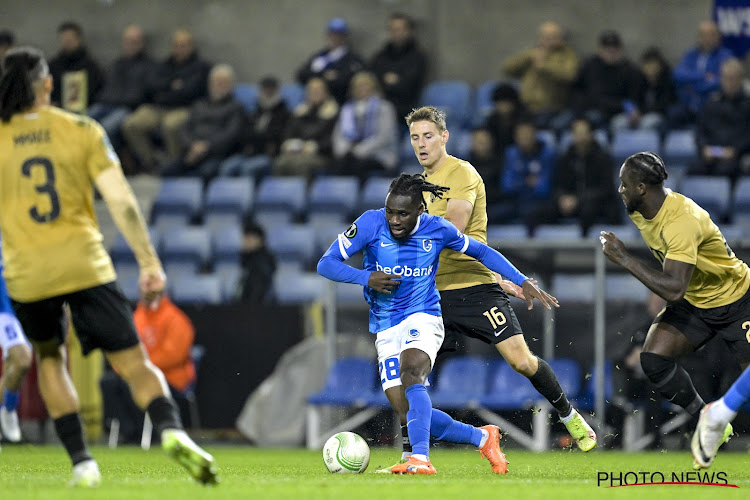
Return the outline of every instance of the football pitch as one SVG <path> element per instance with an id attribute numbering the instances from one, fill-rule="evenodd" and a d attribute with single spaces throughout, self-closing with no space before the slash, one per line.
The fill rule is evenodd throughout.
<path id="1" fill-rule="evenodd" d="M 376 469 L 393 464 L 400 454 L 393 448 L 373 448 L 368 471 L 359 475 L 332 475 L 325 469 L 320 452 L 305 450 L 271 450 L 248 447 L 207 447 L 219 463 L 221 483 L 215 487 L 203 487 L 191 481 L 179 466 L 170 461 L 159 449 L 144 451 L 134 447 L 121 447 L 116 450 L 94 447 L 93 451 L 101 467 L 104 482 L 98 489 L 88 490 L 66 487 L 70 474 L 69 460 L 60 446 L 4 446 L 0 455 L 0 498 L 7 499 L 186 499 L 273 498 L 296 499 L 389 499 L 521 499 L 534 498 L 580 500 L 595 498 L 664 498 L 670 495 L 682 499 L 747 498 L 750 493 L 750 453 L 721 453 L 709 472 L 714 476 L 687 476 L 692 460 L 688 451 L 625 453 L 613 451 L 596 451 L 586 454 L 576 451 L 553 451 L 539 454 L 513 449 L 507 450 L 510 463 L 509 473 L 503 477 L 492 474 L 489 465 L 473 450 L 435 448 L 431 452 L 431 459 L 438 472 L 436 476 L 395 476 L 376 474 Z M 734 485 L 740 488 L 709 485 L 637 485 L 625 487 L 610 487 L 610 479 L 602 480 L 605 473 L 616 478 L 621 473 L 626 482 L 702 481 Z"/>

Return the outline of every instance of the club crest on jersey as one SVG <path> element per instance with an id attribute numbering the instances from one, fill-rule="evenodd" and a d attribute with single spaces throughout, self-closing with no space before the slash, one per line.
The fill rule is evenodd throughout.
<path id="1" fill-rule="evenodd" d="M 357 233 L 357 228 L 356 223 L 352 223 L 349 227 L 343 234 L 348 238 L 353 238 Z"/>
<path id="2" fill-rule="evenodd" d="M 423 239 L 422 241 L 422 245 L 423 249 L 427 252 L 429 252 L 432 250 L 433 246 L 432 240 L 428 239 Z"/>
<path id="3" fill-rule="evenodd" d="M 415 338 L 419 337 L 420 333 L 418 330 L 419 329 L 411 329 L 409 332 L 409 336 L 413 338 Z"/>

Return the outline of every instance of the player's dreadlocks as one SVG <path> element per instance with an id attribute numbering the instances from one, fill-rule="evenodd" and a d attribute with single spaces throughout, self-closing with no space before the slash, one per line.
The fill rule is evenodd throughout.
<path id="1" fill-rule="evenodd" d="M 35 83 L 48 75 L 48 67 L 41 51 L 30 47 L 19 47 L 8 51 L 5 55 L 2 62 L 2 77 L 0 81 L 0 120 L 7 123 L 15 113 L 23 112 L 34 105 L 36 98 L 34 87 Z"/>
<path id="2" fill-rule="evenodd" d="M 419 200 L 422 204 L 426 206 L 422 193 L 427 191 L 437 198 L 442 198 L 444 193 L 448 191 L 450 188 L 437 185 L 427 182 L 424 176 L 420 174 L 408 175 L 410 174 L 400 174 L 390 185 L 389 194 L 409 196 L 413 200 Z"/>
<path id="3" fill-rule="evenodd" d="M 665 165 L 662 159 L 654 153 L 650 152 L 641 152 L 632 155 L 626 159 L 624 164 L 634 172 L 638 180 L 648 185 L 661 185 L 668 177 Z"/>

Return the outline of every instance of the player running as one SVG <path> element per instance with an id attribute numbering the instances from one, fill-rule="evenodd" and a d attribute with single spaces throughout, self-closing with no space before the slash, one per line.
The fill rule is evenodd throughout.
<path id="1" fill-rule="evenodd" d="M 645 242 L 662 266 L 660 271 L 632 256 L 615 234 L 602 232 L 600 238 L 604 254 L 613 262 L 623 267 L 652 291 L 667 301 L 667 306 L 655 319 L 647 335 L 640 358 L 643 370 L 660 394 L 669 401 L 682 407 L 695 416 L 705 405 L 684 368 L 677 364 L 676 360 L 698 349 L 717 335 L 721 336 L 744 370 L 750 362 L 750 344 L 747 340 L 746 323 L 750 309 L 750 270 L 744 262 L 737 258 L 707 212 L 690 199 L 663 186 L 668 176 L 663 160 L 655 153 L 641 152 L 628 157 L 621 167 L 619 192 L 629 215 L 640 231 Z M 722 443 L 732 435 L 732 425 L 727 422 L 721 439 Z"/>
<path id="2" fill-rule="evenodd" d="M 454 420 L 446 414 L 432 407 L 425 385 L 444 337 L 440 303 L 435 281 L 440 252 L 445 248 L 476 258 L 490 268 L 506 276 L 522 288 L 530 307 L 534 297 L 547 307 L 557 303 L 556 299 L 540 289 L 495 250 L 465 235 L 446 219 L 425 213 L 424 191 L 435 197 L 441 197 L 447 188 L 426 182 L 422 176 L 403 174 L 392 182 L 383 209 L 366 211 L 334 242 L 318 263 L 318 273 L 331 280 L 363 285 L 365 298 L 370 306 L 370 331 L 375 334 L 382 387 L 390 400 L 397 393 L 404 394 L 408 402 L 407 425 L 412 451 L 408 461 L 391 467 L 388 472 L 400 474 L 436 474 L 428 455 L 430 438 L 474 445 L 479 448 L 482 456 L 490 461 L 494 473 L 507 473 L 507 461 L 499 446 L 499 428 L 490 425 L 478 428 Z M 356 269 L 342 262 L 359 251 L 364 251 L 364 270 Z"/>
<path id="3" fill-rule="evenodd" d="M 151 300 L 165 288 L 165 273 L 151 243 L 136 200 L 122 172 L 119 160 L 102 128 L 91 119 L 49 106 L 53 82 L 41 51 L 25 46 L 8 51 L 3 59 L 3 75 L 0 81 L 0 228 L 5 266 L 4 275 L 15 312 L 37 355 L 40 392 L 60 438 L 73 464 L 73 485 L 96 486 L 101 482 L 100 470 L 84 442 L 77 395 L 67 370 L 64 344 L 67 327 L 64 305 L 68 304 L 84 355 L 99 347 L 109 362 L 128 384 L 135 402 L 147 411 L 168 454 L 182 464 L 197 481 L 205 484 L 217 482 L 213 457 L 196 445 L 183 430 L 179 414 L 162 374 L 147 358 L 134 328 L 131 308 L 116 283 L 114 268 L 104 248 L 93 208 L 93 185 L 99 190 L 116 224 L 132 248 L 140 268 L 141 294 Z"/>

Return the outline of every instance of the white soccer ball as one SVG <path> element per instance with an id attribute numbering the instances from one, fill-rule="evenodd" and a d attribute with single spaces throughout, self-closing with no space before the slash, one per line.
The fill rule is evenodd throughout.
<path id="1" fill-rule="evenodd" d="M 356 433 L 348 432 L 341 432 L 334 435 L 327 440 L 323 448 L 323 456 L 324 462 L 329 472 L 334 473 L 352 474 L 364 472 L 369 465 L 370 453 L 369 447 L 364 439 Z"/>

